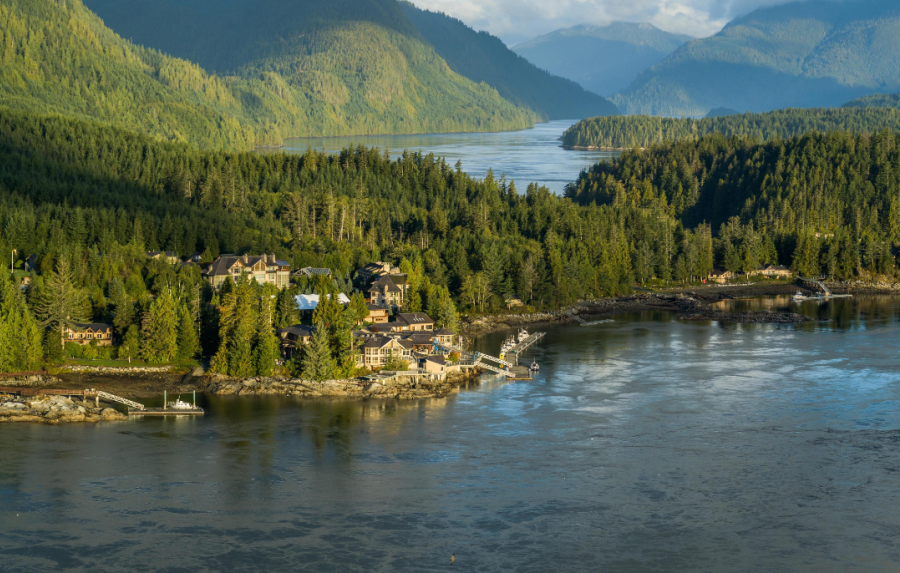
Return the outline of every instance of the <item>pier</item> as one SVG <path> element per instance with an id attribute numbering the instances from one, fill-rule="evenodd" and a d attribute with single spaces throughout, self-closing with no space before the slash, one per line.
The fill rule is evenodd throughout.
<path id="1" fill-rule="evenodd" d="M 98 408 L 101 400 L 108 403 L 116 403 L 126 406 L 128 416 L 201 416 L 205 414 L 204 409 L 196 407 L 196 395 L 194 399 L 194 407 L 189 409 L 174 409 L 166 407 L 166 395 L 164 391 L 164 408 L 149 408 L 137 402 L 102 391 L 91 389 L 49 389 L 37 387 L 0 387 L 0 394 L 14 395 L 22 397 L 33 396 L 63 396 L 71 398 L 79 397 L 83 400 L 94 399 Z"/>

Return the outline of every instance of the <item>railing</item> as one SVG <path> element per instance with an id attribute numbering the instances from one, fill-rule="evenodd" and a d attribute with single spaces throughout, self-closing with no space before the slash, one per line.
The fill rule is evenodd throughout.
<path id="1" fill-rule="evenodd" d="M 95 391 L 94 395 L 107 401 L 116 402 L 137 410 L 144 410 L 145 406 L 142 404 L 102 391 Z M 87 395 L 88 391 L 85 391 L 85 395 Z"/>

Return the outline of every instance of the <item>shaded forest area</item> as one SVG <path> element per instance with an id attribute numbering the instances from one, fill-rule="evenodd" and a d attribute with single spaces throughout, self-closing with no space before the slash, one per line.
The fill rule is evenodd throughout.
<path id="1" fill-rule="evenodd" d="M 582 120 L 567 130 L 563 136 L 563 146 L 567 148 L 604 148 L 625 149 L 642 148 L 669 141 L 694 141 L 708 135 L 716 133 L 728 136 L 748 136 L 763 141 L 775 139 L 785 139 L 811 132 L 847 131 L 864 134 L 886 129 L 900 130 L 900 109 L 892 108 L 853 107 L 839 108 L 787 109 L 764 113 L 750 113 L 697 119 L 642 116 L 600 117 Z"/>

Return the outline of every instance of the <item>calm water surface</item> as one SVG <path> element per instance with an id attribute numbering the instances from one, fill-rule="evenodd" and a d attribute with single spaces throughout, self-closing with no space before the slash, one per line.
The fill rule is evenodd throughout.
<path id="1" fill-rule="evenodd" d="M 543 370 L 533 383 L 511 383 L 489 379 L 447 399 L 410 402 L 323 402 L 282 399 L 212 399 L 204 419 L 140 420 L 95 426 L 0 426 L 0 568 L 4 571 L 424 571 L 745 572 L 774 571 L 895 572 L 900 570 L 900 416 L 899 300 L 875 297 L 801 307 L 805 312 L 831 320 L 802 327 L 682 323 L 665 313 L 624 316 L 599 326 L 554 328 L 534 354 Z M 484 350 L 496 350 L 503 333 L 480 340 Z"/>
<path id="2" fill-rule="evenodd" d="M 504 173 L 508 180 L 514 180 L 520 192 L 524 192 L 529 183 L 534 182 L 546 186 L 554 192 L 562 193 L 566 184 L 574 182 L 580 171 L 598 162 L 618 156 L 619 152 L 579 151 L 568 151 L 561 148 L 559 139 L 565 130 L 574 124 L 575 120 L 561 120 L 536 125 L 533 129 L 512 132 L 338 137 L 318 138 L 295 138 L 286 140 L 284 152 L 303 153 L 309 148 L 333 152 L 360 145 L 388 150 L 393 158 L 400 156 L 404 150 L 418 151 L 444 157 L 451 166 L 461 160 L 463 170 L 472 176 L 481 179 L 491 168 L 498 180 Z"/>

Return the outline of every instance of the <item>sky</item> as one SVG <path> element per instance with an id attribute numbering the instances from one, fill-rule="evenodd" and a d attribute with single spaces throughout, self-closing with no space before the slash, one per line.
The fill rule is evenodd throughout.
<path id="1" fill-rule="evenodd" d="M 649 22 L 664 30 L 700 37 L 709 36 L 720 30 L 734 17 L 745 14 L 759 7 L 784 3 L 788 0 L 412 0 L 416 6 L 434 11 L 440 11 L 459 19 L 477 30 L 486 30 L 512 46 L 558 29 L 580 24 L 602 25 L 618 20 L 637 22 Z"/>

